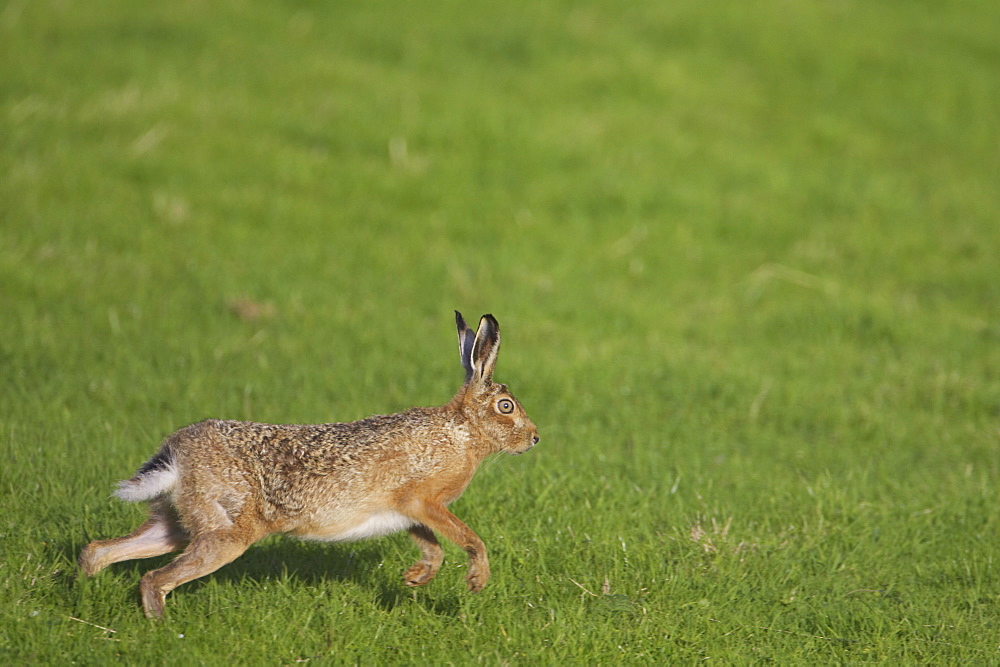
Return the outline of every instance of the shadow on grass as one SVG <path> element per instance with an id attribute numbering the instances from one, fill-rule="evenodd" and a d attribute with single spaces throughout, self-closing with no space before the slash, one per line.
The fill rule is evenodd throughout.
<path id="1" fill-rule="evenodd" d="M 412 589 L 403 583 L 402 574 L 411 563 L 408 557 L 398 558 L 400 549 L 387 540 L 335 544 L 297 541 L 289 538 L 273 537 L 252 546 L 240 557 L 215 572 L 182 585 L 184 590 L 194 592 L 213 580 L 237 585 L 249 582 L 254 584 L 291 579 L 308 587 L 321 587 L 331 582 L 350 583 L 373 591 L 373 603 L 387 613 L 402 605 L 417 604 L 431 615 L 456 616 L 461 612 L 461 598 L 453 592 L 431 595 L 424 589 Z M 68 589 L 75 588 L 84 576 L 75 565 L 82 545 L 75 541 L 66 541 L 59 543 L 49 543 L 49 550 L 56 561 L 69 562 L 72 566 L 59 569 L 58 577 Z M 164 566 L 176 557 L 179 552 L 161 556 L 112 564 L 103 572 L 95 576 L 111 573 L 134 578 L 137 600 L 139 579 L 147 572 Z M 382 568 L 398 565 L 398 583 L 387 583 Z M 399 563 L 386 563 L 386 556 Z M 413 560 L 419 556 L 414 549 Z"/>
<path id="2" fill-rule="evenodd" d="M 362 585 L 370 583 L 372 573 L 384 559 L 391 546 L 377 542 L 365 543 L 345 543 L 331 544 L 302 542 L 287 538 L 274 537 L 252 546 L 238 559 L 209 576 L 225 581 L 261 581 L 290 578 L 310 586 L 317 586 L 329 581 L 350 581 Z"/>
<path id="3" fill-rule="evenodd" d="M 461 612 L 461 597 L 452 592 L 433 594 L 427 589 L 415 589 L 407 587 L 401 582 L 398 586 L 378 585 L 379 591 L 374 601 L 379 608 L 386 612 L 390 612 L 403 605 L 416 604 L 428 613 L 437 616 L 457 617 Z"/>

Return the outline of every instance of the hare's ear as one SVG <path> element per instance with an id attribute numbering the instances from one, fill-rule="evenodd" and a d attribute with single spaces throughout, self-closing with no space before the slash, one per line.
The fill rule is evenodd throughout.
<path id="1" fill-rule="evenodd" d="M 472 359 L 472 354 L 475 337 L 475 332 L 467 326 L 460 312 L 456 310 L 455 312 L 459 347 L 461 362 L 466 373 L 464 382 L 468 383 L 474 373 L 474 369 Z"/>
<path id="2" fill-rule="evenodd" d="M 474 371 L 473 376 L 477 381 L 486 382 L 491 380 L 498 354 L 500 342 L 499 324 L 491 314 L 486 314 L 481 319 L 472 348 L 471 360 Z"/>

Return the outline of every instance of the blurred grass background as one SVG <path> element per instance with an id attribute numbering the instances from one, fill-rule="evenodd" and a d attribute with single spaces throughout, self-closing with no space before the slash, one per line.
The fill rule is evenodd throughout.
<path id="1" fill-rule="evenodd" d="M 487 3 L 176 2 L 160 7 L 110 0 L 96 7 L 59 0 L 0 2 L 0 430 L 2 647 L 17 659 L 252 660 L 416 661 L 815 660 L 989 661 L 998 659 L 997 484 L 1000 479 L 1000 193 L 1000 8 L 987 2 Z M 469 599 L 448 567 L 431 587 L 411 595 L 397 581 L 413 554 L 404 536 L 346 547 L 270 540 L 227 569 L 170 597 L 171 620 L 149 627 L 137 610 L 132 588 L 150 563 L 118 566 L 91 582 L 76 582 L 71 563 L 85 541 L 131 530 L 142 511 L 107 498 L 115 480 L 129 476 L 169 431 L 207 416 L 287 422 L 337 421 L 447 400 L 461 381 L 451 317 L 456 307 L 470 318 L 492 311 L 505 332 L 497 378 L 510 384 L 539 426 L 543 441 L 531 454 L 484 469 L 455 508 L 490 546 L 495 579 L 483 595 Z"/>

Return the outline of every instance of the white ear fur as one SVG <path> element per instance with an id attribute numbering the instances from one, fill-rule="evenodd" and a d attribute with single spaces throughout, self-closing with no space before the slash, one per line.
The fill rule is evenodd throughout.
<path id="1" fill-rule="evenodd" d="M 481 318 L 472 349 L 471 360 L 475 371 L 474 376 L 477 381 L 484 382 L 491 380 L 497 359 L 500 343 L 500 335 L 498 321 L 490 314 L 486 314 Z"/>

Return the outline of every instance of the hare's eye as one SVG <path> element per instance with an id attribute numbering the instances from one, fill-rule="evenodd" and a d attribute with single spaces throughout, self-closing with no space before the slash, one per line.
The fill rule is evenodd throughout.
<path id="1" fill-rule="evenodd" d="M 497 408 L 501 413 L 505 414 L 509 414 L 513 412 L 514 408 L 514 404 L 512 400 L 504 398 L 497 402 Z"/>

